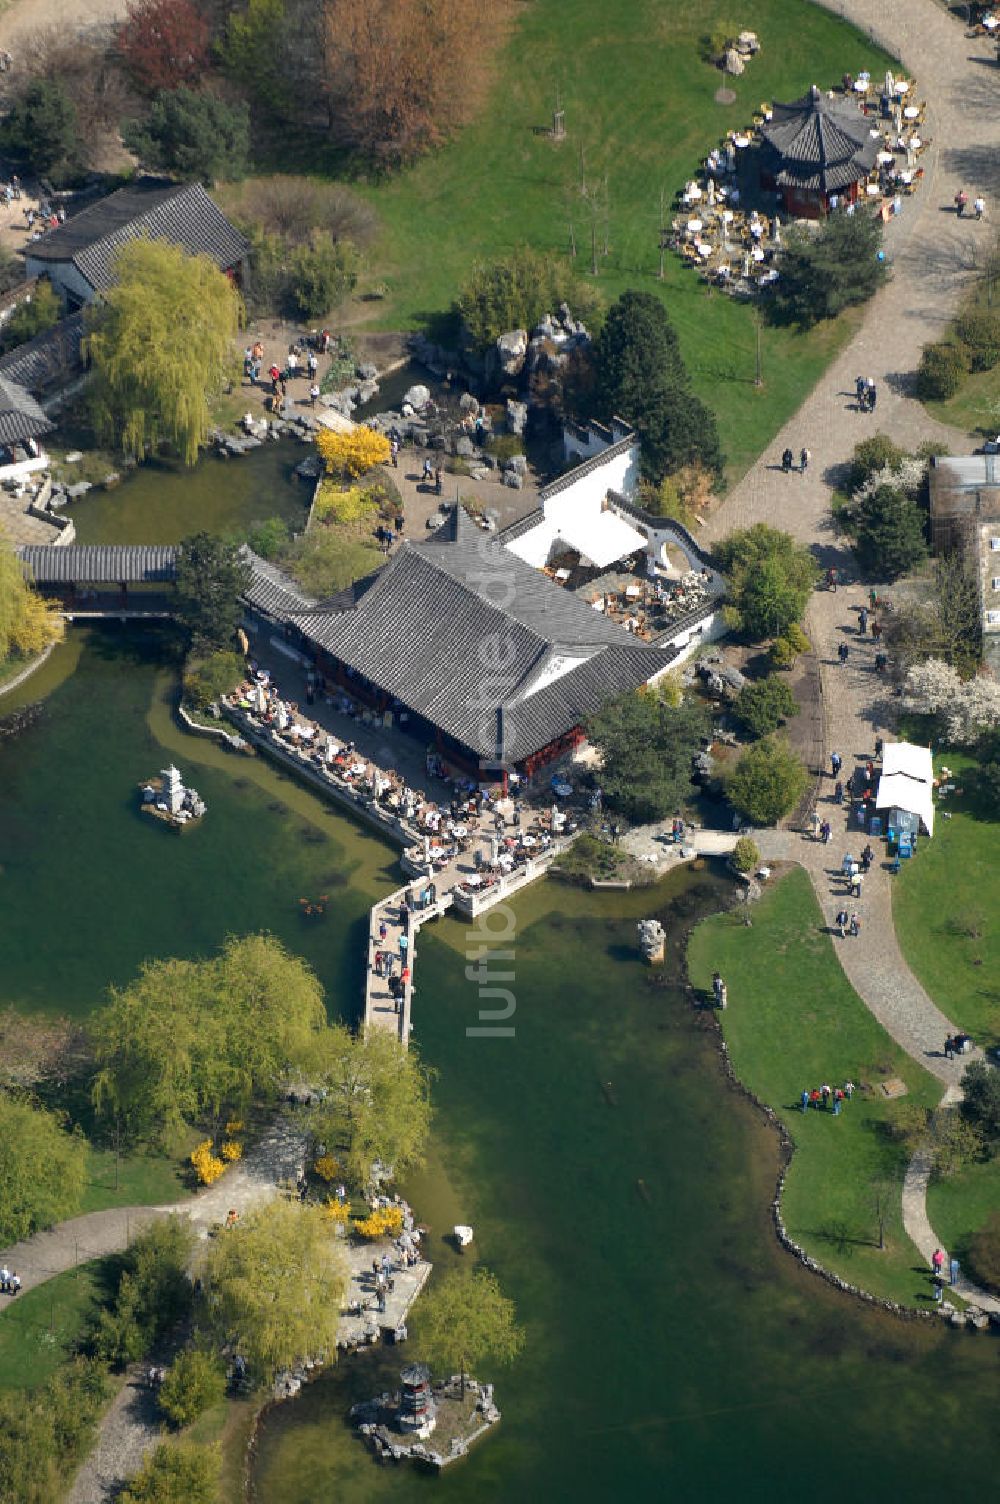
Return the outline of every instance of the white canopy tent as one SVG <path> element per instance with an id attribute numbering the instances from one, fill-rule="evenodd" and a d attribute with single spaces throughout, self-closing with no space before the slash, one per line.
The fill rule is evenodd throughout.
<path id="1" fill-rule="evenodd" d="M 932 755 L 930 749 L 905 742 L 886 744 L 883 749 L 882 768 L 876 798 L 876 809 L 898 809 L 918 817 L 927 835 L 933 835 L 934 820 Z"/>

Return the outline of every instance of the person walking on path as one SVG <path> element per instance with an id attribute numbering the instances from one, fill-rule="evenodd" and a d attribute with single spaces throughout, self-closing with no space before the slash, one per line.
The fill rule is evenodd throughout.
<path id="1" fill-rule="evenodd" d="M 805 473 L 808 467 L 811 456 L 809 450 L 803 446 L 800 455 L 800 473 Z"/>
<path id="2" fill-rule="evenodd" d="M 836 917 L 836 923 L 840 938 L 845 938 L 849 917 L 846 910 L 840 910 Z"/>
<path id="3" fill-rule="evenodd" d="M 841 664 L 846 665 L 849 655 L 849 648 L 847 644 L 843 642 L 841 642 L 838 647 L 838 657 Z"/>
<path id="4" fill-rule="evenodd" d="M 785 474 L 789 473 L 793 467 L 794 461 L 793 453 L 790 447 L 786 447 L 782 455 L 782 469 Z"/>
<path id="5" fill-rule="evenodd" d="M 955 1059 L 955 1046 L 953 1036 L 949 1034 L 946 1038 L 944 1044 L 944 1054 L 946 1059 L 951 1060 Z"/>
<path id="6" fill-rule="evenodd" d="M 808 1089 L 802 1089 L 800 1100 L 801 1110 L 804 1114 L 808 1110 L 810 1098 L 810 1094 Z"/>
<path id="7" fill-rule="evenodd" d="M 874 414 L 877 400 L 877 387 L 874 379 L 869 377 L 867 383 L 867 392 L 868 410 Z"/>
<path id="8" fill-rule="evenodd" d="M 859 915 L 856 911 L 851 914 L 849 925 L 849 932 L 851 936 L 856 938 L 860 936 L 861 926 L 861 920 Z"/>
<path id="9" fill-rule="evenodd" d="M 866 635 L 869 616 L 867 607 L 861 607 L 859 614 L 859 635 Z"/>
<path id="10" fill-rule="evenodd" d="M 842 765 L 842 756 L 836 751 L 831 753 L 831 762 L 832 776 L 836 779 L 840 773 Z"/>
<path id="11" fill-rule="evenodd" d="M 954 201 L 957 217 L 963 217 L 965 208 L 968 202 L 968 197 L 963 187 L 958 191 L 954 197 Z"/>
<path id="12" fill-rule="evenodd" d="M 975 217 L 977 221 L 981 221 L 985 210 L 985 201 L 982 196 L 977 196 L 974 202 L 974 207 Z"/>

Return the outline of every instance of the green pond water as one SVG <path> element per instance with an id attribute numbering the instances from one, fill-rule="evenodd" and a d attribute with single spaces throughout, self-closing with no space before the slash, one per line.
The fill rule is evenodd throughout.
<path id="1" fill-rule="evenodd" d="M 304 445 L 282 442 L 270 443 L 243 456 L 227 460 L 207 455 L 193 468 L 167 462 L 149 462 L 138 468 L 119 486 L 108 492 L 96 490 L 72 504 L 69 510 L 79 543 L 173 543 L 199 530 L 232 533 L 271 517 L 280 517 L 294 529 L 301 529 L 306 518 L 313 487 L 294 476 L 294 467 L 310 452 Z"/>
<path id="2" fill-rule="evenodd" d="M 990 1497 L 995 1486 L 998 1354 L 994 1338 L 898 1322 L 852 1304 L 800 1269 L 775 1243 L 767 1213 L 777 1164 L 774 1138 L 720 1074 L 711 1026 L 676 986 L 653 988 L 635 953 L 634 922 L 642 913 L 659 912 L 672 936 L 668 973 L 676 978 L 684 927 L 720 902 L 721 879 L 707 871 L 676 876 L 650 894 L 590 895 L 547 881 L 516 902 L 514 1038 L 469 1038 L 480 1003 L 464 972 L 468 928 L 447 922 L 422 936 L 415 1005 L 415 1040 L 439 1074 L 434 1148 L 427 1168 L 408 1185 L 438 1268 L 458 1259 L 442 1238 L 457 1220 L 476 1227 L 473 1249 L 516 1300 L 529 1344 L 512 1369 L 495 1373 L 504 1422 L 471 1456 L 438 1479 L 374 1463 L 345 1427 L 347 1405 L 394 1382 L 402 1354 L 390 1348 L 355 1356 L 263 1420 L 253 1472 L 257 1504 L 313 1504 L 441 1497 L 467 1501 L 800 1499 L 806 1491 L 847 1492 L 863 1500 Z M 34 679 L 0 702 L 3 715 L 21 699 L 44 702 L 40 720 L 16 740 L 0 741 L 1 1005 L 83 1014 L 148 956 L 205 954 L 229 932 L 268 927 L 312 962 L 327 989 L 331 1011 L 352 1019 L 360 1000 L 366 911 L 373 895 L 396 880 L 395 853 L 257 759 L 241 759 L 180 731 L 170 715 L 176 665 L 169 636 L 116 626 L 72 634 Z M 172 757 L 209 800 L 207 820 L 179 837 L 139 817 L 135 784 Z M 313 925 L 299 915 L 298 898 L 323 892 L 333 898 L 326 917 Z M 419 1354 L 419 1307 L 412 1320 L 408 1358 Z"/>

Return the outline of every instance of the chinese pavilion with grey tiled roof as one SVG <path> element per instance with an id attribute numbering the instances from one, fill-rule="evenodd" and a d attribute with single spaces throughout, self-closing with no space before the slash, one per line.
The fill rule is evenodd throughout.
<path id="1" fill-rule="evenodd" d="M 761 127 L 762 143 L 761 186 L 777 190 L 787 212 L 797 217 L 820 218 L 832 207 L 831 199 L 845 204 L 855 202 L 876 162 L 880 141 L 877 130 L 873 136 L 869 120 L 853 97 L 825 94 L 815 86 L 802 98 L 788 104 L 774 103 L 771 119 Z"/>
<path id="2" fill-rule="evenodd" d="M 153 177 L 143 177 L 78 213 L 25 247 L 27 277 L 46 275 L 71 305 L 78 306 L 107 291 L 113 285 L 115 256 L 128 243 L 139 238 L 168 241 L 191 254 L 206 254 L 221 269 L 240 283 L 249 246 L 244 236 L 233 226 L 199 183 L 184 184 Z"/>

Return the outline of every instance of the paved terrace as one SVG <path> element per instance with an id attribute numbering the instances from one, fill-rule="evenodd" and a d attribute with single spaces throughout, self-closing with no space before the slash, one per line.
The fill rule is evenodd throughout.
<path id="1" fill-rule="evenodd" d="M 254 660 L 270 675 L 270 688 L 283 709 L 276 714 L 274 698 L 262 712 L 266 691 L 248 684 L 226 706 L 227 716 L 251 743 L 322 793 L 403 847 L 402 867 L 410 880 L 376 903 L 370 910 L 365 989 L 365 1027 L 385 1028 L 409 1042 L 418 930 L 451 908 L 472 920 L 543 874 L 574 837 L 561 832 L 564 818 L 552 810 L 524 810 L 523 819 L 512 798 L 489 797 L 478 803 L 470 780 L 454 783 L 439 771 L 431 777 L 426 756 L 396 731 L 390 739 L 379 717 L 352 704 L 345 694 L 332 701 L 321 695 L 302 711 L 311 691 L 309 669 L 299 656 L 274 640 L 253 645 Z M 390 989 L 390 977 L 396 977 L 397 995 Z"/>

